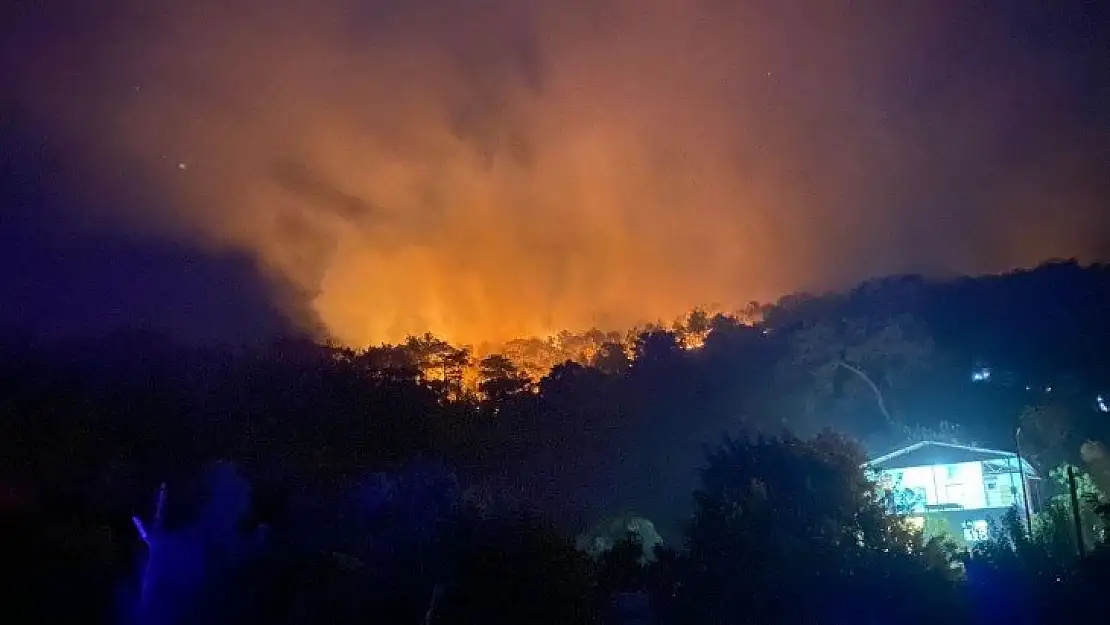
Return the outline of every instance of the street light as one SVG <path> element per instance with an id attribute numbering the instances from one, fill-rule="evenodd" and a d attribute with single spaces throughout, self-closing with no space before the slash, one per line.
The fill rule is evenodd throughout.
<path id="1" fill-rule="evenodd" d="M 1024 509 L 1028 535 L 1032 538 L 1032 530 L 1030 504 L 1027 489 L 1027 484 L 1025 475 L 1021 449 L 1020 438 L 1021 426 L 1019 425 L 1015 431 L 1015 441 L 1017 453 L 1018 470 L 1020 475 Z"/>

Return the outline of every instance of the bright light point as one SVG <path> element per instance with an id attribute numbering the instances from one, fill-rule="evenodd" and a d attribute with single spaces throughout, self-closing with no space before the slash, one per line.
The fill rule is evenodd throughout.
<path id="1" fill-rule="evenodd" d="M 1107 404 L 1105 399 L 1102 395 L 1098 395 L 1096 398 L 1098 408 L 1100 412 L 1106 413 L 1110 413 L 1110 408 Z"/>
<path id="2" fill-rule="evenodd" d="M 178 168 L 181 170 L 186 170 L 187 168 L 187 164 L 183 162 L 179 162 L 181 163 L 178 163 Z"/>
<path id="3" fill-rule="evenodd" d="M 1049 393 L 1052 392 L 1052 386 L 1046 386 L 1044 391 Z"/>
<path id="4" fill-rule="evenodd" d="M 980 368 L 972 373 L 972 381 L 977 382 L 981 382 L 989 380 L 991 376 L 991 370 L 988 368 Z"/>

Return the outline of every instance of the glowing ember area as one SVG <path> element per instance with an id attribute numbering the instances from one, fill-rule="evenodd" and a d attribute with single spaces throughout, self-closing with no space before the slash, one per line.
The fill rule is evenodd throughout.
<path id="1" fill-rule="evenodd" d="M 102 21 L 102 27 L 69 57 L 42 41 L 16 41 L 28 62 L 14 78 L 37 113 L 81 150 L 83 165 L 100 180 L 98 206 L 85 221 L 143 236 L 166 235 L 218 252 L 247 254 L 265 268 L 291 316 L 321 324 L 337 341 L 360 346 L 431 332 L 456 344 L 482 345 L 587 328 L 622 329 L 718 302 L 728 311 L 794 291 L 840 287 L 867 276 L 906 271 L 991 271 L 1091 249 L 1096 232 L 1041 208 L 1066 205 L 1080 212 L 1098 202 L 1097 189 L 1086 183 L 1084 147 L 1033 119 L 1068 123 L 1067 97 L 1050 63 L 1015 50 L 1002 73 L 987 59 L 962 54 L 950 73 L 934 68 L 951 54 L 946 31 L 961 22 L 958 2 L 946 9 L 923 3 L 883 10 L 879 28 L 872 7 L 807 3 L 687 2 L 676 0 L 495 0 L 491 2 L 320 0 L 152 3 L 147 0 L 114 0 L 110 12 L 86 7 L 58 22 Z M 951 76 L 953 82 L 906 92 L 915 75 Z M 974 40 L 989 36 L 992 24 L 976 24 Z"/>

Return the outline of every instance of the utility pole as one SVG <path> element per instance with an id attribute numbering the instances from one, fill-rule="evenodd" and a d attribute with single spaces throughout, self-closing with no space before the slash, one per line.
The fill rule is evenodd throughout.
<path id="1" fill-rule="evenodd" d="M 1073 468 L 1070 464 L 1068 467 L 1068 475 L 1071 504 L 1072 508 L 1078 554 L 1081 559 L 1085 553 L 1085 547 L 1082 528 L 1077 491 L 1077 487 Z"/>
<path id="2" fill-rule="evenodd" d="M 1026 524 L 1027 535 L 1032 539 L 1032 531 L 1030 501 L 1029 501 L 1026 477 L 1024 469 L 1024 463 L 1021 450 L 1020 438 L 1021 426 L 1019 425 L 1015 431 L 1015 441 L 1017 453 L 1017 461 L 1019 474 L 1021 482 L 1022 494 Z"/>

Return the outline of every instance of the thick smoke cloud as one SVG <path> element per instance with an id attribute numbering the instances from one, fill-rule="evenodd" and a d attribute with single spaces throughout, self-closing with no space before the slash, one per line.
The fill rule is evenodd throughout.
<path id="1" fill-rule="evenodd" d="M 19 95 L 81 158 L 92 192 L 119 198 L 93 220 L 138 235 L 169 234 L 213 250 L 249 253 L 277 280 L 293 283 L 335 338 L 360 345 L 430 330 L 453 340 L 478 342 L 594 325 L 622 326 L 714 302 L 734 307 L 797 290 L 836 288 L 875 274 L 908 271 L 936 273 L 995 271 L 1053 256 L 1092 256 L 1108 233 L 1095 204 L 1105 196 L 1105 124 L 1091 122 L 1082 85 L 1091 77 L 1066 68 L 1068 51 L 1048 40 L 1034 47 L 1021 33 L 1048 18 L 1012 8 L 1005 17 L 957 0 L 921 3 L 680 0 L 238 0 L 107 0 L 15 16 L 4 54 Z"/>

